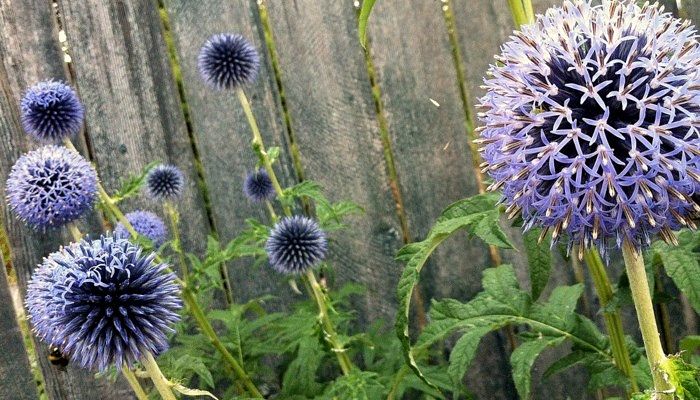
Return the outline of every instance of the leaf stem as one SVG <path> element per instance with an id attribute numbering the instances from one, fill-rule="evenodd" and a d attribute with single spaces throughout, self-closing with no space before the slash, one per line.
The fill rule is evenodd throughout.
<path id="1" fill-rule="evenodd" d="M 663 400 L 672 400 L 675 388 L 666 378 L 666 373 L 663 369 L 668 360 L 663 350 L 657 325 L 643 258 L 639 250 L 632 245 L 628 240 L 624 240 L 622 250 L 629 282 L 649 364 L 651 368 L 656 399 Z"/>
<path id="2" fill-rule="evenodd" d="M 192 292 L 189 288 L 185 287 L 182 292 L 183 299 L 193 316 L 197 321 L 202 331 L 208 338 L 212 344 L 222 355 L 225 362 L 229 365 L 236 375 L 243 383 L 250 394 L 257 398 L 263 397 L 244 369 L 239 363 L 231 354 L 221 341 L 201 308 L 197 302 Z"/>
<path id="3" fill-rule="evenodd" d="M 584 258 L 592 278 L 597 295 L 600 301 L 606 326 L 610 337 L 611 348 L 614 359 L 617 366 L 629 379 L 632 393 L 640 391 L 632 369 L 632 365 L 624 334 L 620 312 L 616 307 L 613 311 L 608 309 L 609 304 L 613 296 L 612 286 L 599 253 L 596 249 L 587 249 L 584 254 Z"/>
<path id="4" fill-rule="evenodd" d="M 146 393 L 136 377 L 132 371 L 124 364 L 122 367 L 122 373 L 128 382 L 130 386 L 133 390 L 138 400 L 148 400 L 148 397 Z"/>
<path id="5" fill-rule="evenodd" d="M 158 392 L 164 400 L 177 400 L 172 390 L 171 384 L 162 373 L 155 360 L 150 352 L 146 352 L 141 361 Z"/>
<path id="6" fill-rule="evenodd" d="M 317 280 L 313 271 L 309 269 L 305 274 L 305 277 L 308 282 L 312 292 L 312 297 L 315 298 L 319 311 L 319 317 L 323 331 L 323 335 L 325 339 L 331 347 L 331 351 L 335 353 L 337 357 L 342 371 L 344 375 L 349 375 L 353 368 L 352 363 L 346 353 L 346 349 L 341 344 L 328 313 L 328 300 Z"/>

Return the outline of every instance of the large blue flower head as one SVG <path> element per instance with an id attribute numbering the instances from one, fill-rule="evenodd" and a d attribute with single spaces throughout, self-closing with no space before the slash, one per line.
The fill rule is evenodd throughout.
<path id="1" fill-rule="evenodd" d="M 41 141 L 48 142 L 56 142 L 76 134 L 82 126 L 84 115 L 84 108 L 74 90 L 69 86 L 61 82 L 49 80 L 38 83 L 27 90 L 21 101 L 21 120 L 24 130 L 31 135 Z"/>
<path id="2" fill-rule="evenodd" d="M 324 259 L 326 255 L 328 245 L 325 233 L 314 220 L 303 216 L 296 215 L 284 218 L 275 225 L 270 234 L 266 244 L 266 249 L 271 266 L 279 272 L 287 274 L 301 274 Z"/>
<path id="3" fill-rule="evenodd" d="M 262 202 L 274 198 L 276 194 L 270 177 L 266 170 L 261 168 L 248 174 L 245 179 L 243 189 L 244 189 L 244 193 L 249 200 L 256 202 Z"/>
<path id="4" fill-rule="evenodd" d="M 604 250 L 608 239 L 615 239 L 618 246 L 625 239 L 639 247 L 647 244 L 651 236 L 658 233 L 666 240 L 674 241 L 672 230 L 692 223 L 688 217 L 698 206 L 691 197 L 700 191 L 700 48 L 696 31 L 687 23 L 674 18 L 653 5 L 637 6 L 635 2 L 604 0 L 602 5 L 593 6 L 587 1 L 565 2 L 562 7 L 552 8 L 533 25 L 525 26 L 505 44 L 486 82 L 487 93 L 481 100 L 481 139 L 484 167 L 494 181 L 490 189 L 503 188 L 503 198 L 510 216 L 522 213 L 526 229 L 538 225 L 552 232 L 554 240 L 566 232 L 572 244 L 580 244 L 582 248 L 597 246 Z"/>
<path id="5" fill-rule="evenodd" d="M 180 169 L 173 165 L 167 165 L 161 164 L 150 170 L 146 178 L 146 191 L 149 196 L 157 200 L 172 200 L 180 196 L 184 188 L 184 175 Z"/>
<path id="6" fill-rule="evenodd" d="M 260 63 L 258 53 L 254 46 L 245 38 L 238 34 L 223 33 L 214 35 L 207 40 L 201 49 L 198 58 L 198 69 L 203 79 L 206 83 L 219 90 L 230 89 L 255 81 Z"/>
<path id="7" fill-rule="evenodd" d="M 154 213 L 147 211 L 138 210 L 133 212 L 127 213 L 125 216 L 134 229 L 138 234 L 147 238 L 152 241 L 154 246 L 159 247 L 168 239 L 168 230 L 164 222 Z M 120 222 L 115 226 L 114 231 L 115 236 L 124 237 L 129 237 L 130 234 L 124 225 Z"/>
<path id="8" fill-rule="evenodd" d="M 97 196 L 97 175 L 90 163 L 77 153 L 64 147 L 49 145 L 27 153 L 20 157 L 11 170 L 6 185 L 6 196 L 11 209 L 23 220 L 36 229 L 42 229 L 59 226 L 75 220 L 91 209 Z"/>
<path id="9" fill-rule="evenodd" d="M 30 320 L 38 337 L 56 347 L 79 366 L 102 371 L 113 365 L 120 369 L 124 364 L 131 366 L 147 354 L 158 355 L 168 348 L 167 334 L 173 332 L 172 325 L 179 320 L 178 311 L 182 307 L 174 273 L 166 272 L 167 265 L 154 262 L 155 254 L 143 255 L 141 248 L 118 236 L 104 236 L 97 240 L 82 240 L 49 255 L 34 272 L 27 289 L 26 302 Z"/>

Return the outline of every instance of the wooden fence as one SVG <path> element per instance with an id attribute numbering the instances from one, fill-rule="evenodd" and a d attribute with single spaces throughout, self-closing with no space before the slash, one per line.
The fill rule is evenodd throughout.
<path id="1" fill-rule="evenodd" d="M 10 167 L 21 154 L 37 146 L 21 131 L 18 102 L 26 87 L 50 77 L 71 82 L 77 88 L 86 108 L 86 125 L 77 147 L 94 162 L 107 189 L 116 189 L 122 177 L 136 172 L 153 160 L 174 163 L 187 172 L 189 185 L 179 206 L 186 228 L 182 237 L 187 248 L 202 251 L 202 236 L 215 232 L 223 242 L 235 236 L 248 216 L 264 216 L 242 196 L 241 181 L 256 160 L 248 149 L 250 135 L 242 111 L 231 94 L 211 92 L 201 81 L 196 70 L 196 57 L 202 43 L 214 32 L 240 32 L 254 42 L 261 51 L 263 62 L 258 82 L 246 89 L 267 144 L 281 146 L 284 154 L 277 168 L 284 185 L 307 178 L 323 184 L 333 200 L 352 199 L 367 211 L 353 220 L 353 229 L 333 238 L 331 259 L 338 282 L 355 281 L 367 286 L 367 294 L 357 305 L 361 325 L 384 317 L 390 324 L 396 311 L 395 288 L 402 267 L 392 257 L 406 241 L 423 238 L 442 208 L 456 200 L 479 192 L 479 185 L 467 137 L 473 123 L 471 105 L 482 92 L 479 86 L 487 66 L 514 27 L 505 0 L 379 0 L 370 21 L 370 49 L 365 54 L 357 39 L 357 5 L 351 0 L 196 0 L 43 0 L 0 0 L 0 188 L 2 192 Z M 480 271 L 492 263 L 487 247 L 463 237 L 451 240 L 435 254 L 425 272 L 422 288 L 425 297 L 471 298 L 480 288 Z M 0 399 L 35 399 L 39 397 L 12 306 L 5 270 L 0 272 Z M 46 345 L 34 339 L 39 367 L 49 399 L 108 400 L 131 398 L 127 384 L 94 380 L 91 373 L 70 367 L 62 372 L 48 362 Z M 40 259 L 69 240 L 66 232 L 35 233 L 14 217 L 3 201 L 0 210 L 10 243 L 12 264 L 22 296 L 31 272 Z M 467 382 L 479 399 L 516 399 L 508 371 L 509 346 L 502 335 L 492 334 L 484 340 Z M 286 283 L 267 269 L 253 271 L 246 265 L 232 264 L 228 271 L 236 300 L 283 291 Z M 535 399 L 587 399 L 585 371 L 575 369 L 545 383 L 536 375 Z M 697 330 L 694 318 L 675 318 L 672 323 L 676 336 Z M 684 15 L 700 22 L 700 0 L 682 0 Z M 576 279 L 569 268 L 559 267 L 551 284 L 572 283 Z M 81 222 L 81 229 L 96 235 L 103 227 L 95 215 Z M 528 277 L 520 256 L 505 256 L 517 265 L 524 282 Z M 538 13 L 561 1 L 535 0 Z M 179 72 L 172 69 L 168 49 L 175 49 Z M 667 0 L 667 8 L 678 13 L 676 0 Z M 679 305 L 673 303 L 672 315 L 683 316 Z M 147 206 L 134 199 L 127 208 Z M 67 42 L 59 42 L 60 29 L 66 32 Z M 264 38 L 271 31 L 273 47 Z M 64 63 L 64 45 L 71 63 Z"/>

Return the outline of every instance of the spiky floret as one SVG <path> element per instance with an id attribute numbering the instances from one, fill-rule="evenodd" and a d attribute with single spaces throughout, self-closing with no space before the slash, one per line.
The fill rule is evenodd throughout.
<path id="1" fill-rule="evenodd" d="M 266 244 L 266 249 L 271 266 L 279 272 L 287 274 L 301 274 L 324 259 L 326 255 L 328 245 L 325 233 L 314 220 L 303 216 L 296 215 L 284 218 L 275 225 L 270 234 Z"/>
<path id="2" fill-rule="evenodd" d="M 49 145 L 22 155 L 12 167 L 6 185 L 6 194 L 8 203 L 17 216 L 36 229 L 42 229 L 59 226 L 77 219 L 91 209 L 97 196 L 97 175 L 90 163 L 77 153 L 64 147 Z"/>
<path id="3" fill-rule="evenodd" d="M 48 256 L 34 272 L 27 289 L 26 302 L 30 321 L 37 336 L 51 345 L 57 347 L 77 365 L 86 368 L 102 371 L 111 366 L 121 368 L 124 364 L 131 366 L 147 354 L 158 355 L 168 348 L 167 334 L 173 332 L 172 325 L 179 320 L 178 311 L 182 307 L 175 275 L 166 271 L 167 265 L 154 262 L 155 254 L 143 256 L 141 248 L 120 237 L 103 236 L 98 240 L 84 240 L 71 244 Z"/>
<path id="4" fill-rule="evenodd" d="M 597 246 L 604 250 L 607 241 L 614 238 L 618 244 L 627 239 L 637 246 L 643 246 L 657 233 L 667 240 L 673 240 L 672 230 L 692 223 L 687 215 L 700 208 L 691 198 L 700 188 L 700 68 L 700 50 L 695 29 L 653 5 L 636 6 L 635 2 L 604 0 L 602 5 L 593 6 L 587 1 L 564 2 L 563 6 L 550 9 L 533 24 L 514 34 L 503 47 L 485 82 L 486 95 L 481 99 L 481 150 L 484 160 L 483 168 L 494 180 L 491 191 L 503 187 L 503 200 L 511 217 L 522 213 L 526 229 L 541 225 L 556 241 L 564 232 L 570 239 L 569 244 L 580 244 L 581 254 L 586 247 Z"/>
<path id="5" fill-rule="evenodd" d="M 138 210 L 126 214 L 125 216 L 134 229 L 138 234 L 147 238 L 152 241 L 154 246 L 159 247 L 168 239 L 168 230 L 164 222 L 155 214 L 148 211 Z M 114 235 L 121 237 L 129 237 L 129 233 L 125 226 L 120 222 L 114 227 Z"/>
<path id="6" fill-rule="evenodd" d="M 22 125 L 25 131 L 37 139 L 44 142 L 56 142 L 76 134 L 82 126 L 84 115 L 84 108 L 74 90 L 63 82 L 48 80 L 39 83 L 29 88 L 20 102 Z"/>
<path id="7" fill-rule="evenodd" d="M 247 198 L 255 202 L 263 202 L 274 198 L 276 194 L 270 177 L 266 170 L 261 168 L 248 174 L 245 179 L 243 189 Z"/>
<path id="8" fill-rule="evenodd" d="M 258 53 L 254 46 L 244 37 L 238 34 L 222 33 L 214 35 L 207 40 L 201 49 L 198 58 L 198 68 L 201 76 L 206 83 L 219 90 L 230 89 L 255 81 L 260 62 Z"/>
<path id="9" fill-rule="evenodd" d="M 157 200 L 171 200 L 180 196 L 184 188 L 184 175 L 180 169 L 173 165 L 165 165 L 161 164 L 150 170 L 146 178 L 146 191 L 149 196 Z"/>

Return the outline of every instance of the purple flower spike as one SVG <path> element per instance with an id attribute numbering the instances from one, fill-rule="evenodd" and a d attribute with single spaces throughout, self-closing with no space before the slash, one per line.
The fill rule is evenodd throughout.
<path id="1" fill-rule="evenodd" d="M 214 35 L 208 39 L 201 49 L 198 58 L 198 67 L 200 74 L 205 82 L 218 90 L 232 89 L 255 81 L 260 63 L 258 52 L 252 44 L 240 34 L 223 33 Z"/>
<path id="2" fill-rule="evenodd" d="M 84 108 L 74 90 L 69 86 L 61 82 L 48 80 L 38 83 L 27 90 L 21 101 L 21 122 L 25 131 L 40 141 L 45 142 L 57 142 L 67 137 L 74 136 L 82 127 L 84 115 Z"/>
<path id="3" fill-rule="evenodd" d="M 178 313 L 182 306 L 175 275 L 166 271 L 167 265 L 154 263 L 155 254 L 141 255 L 141 248 L 124 239 L 106 236 L 97 240 L 82 240 L 49 255 L 35 271 L 28 285 L 26 303 L 30 320 L 38 337 L 56 347 L 76 364 L 84 368 L 102 371 L 113 365 L 119 369 L 125 364 L 130 367 L 149 353 L 155 356 L 168 349 L 167 334 L 174 332 L 171 326 L 180 319 Z"/>
<path id="4" fill-rule="evenodd" d="M 125 215 L 126 218 L 138 234 L 147 238 L 157 247 L 161 246 L 168 239 L 168 230 L 164 222 L 155 214 L 151 212 L 138 210 Z M 114 235 L 120 237 L 128 238 L 130 234 L 124 225 L 120 222 L 114 227 Z"/>
<path id="5" fill-rule="evenodd" d="M 279 272 L 286 274 L 300 274 L 322 261 L 326 255 L 328 245 L 325 233 L 314 220 L 303 216 L 296 215 L 291 217 L 285 217 L 274 226 L 266 243 L 266 249 L 271 266 Z"/>
<path id="6" fill-rule="evenodd" d="M 495 180 L 489 190 L 503 189 L 503 199 L 510 217 L 522 214 L 526 230 L 536 225 L 552 232 L 553 242 L 567 233 L 570 246 L 577 243 L 582 250 L 596 245 L 603 251 L 611 238 L 619 245 L 626 239 L 638 247 L 646 246 L 656 233 L 668 241 L 674 241 L 672 230 L 694 225 L 688 216 L 700 209 L 692 197 L 700 192 L 700 50 L 695 28 L 652 5 L 637 6 L 635 2 L 604 0 L 602 5 L 594 6 L 588 1 L 567 1 L 560 7 L 550 9 L 533 24 L 514 34 L 503 47 L 485 82 L 487 93 L 480 101 L 482 126 L 480 142 L 484 169 Z"/>
<path id="7" fill-rule="evenodd" d="M 25 154 L 19 158 L 12 168 L 6 184 L 6 193 L 9 206 L 20 218 L 36 229 L 43 229 L 60 226 L 77 219 L 91 209 L 97 196 L 97 175 L 90 163 L 77 153 L 64 147 L 49 145 Z"/>

